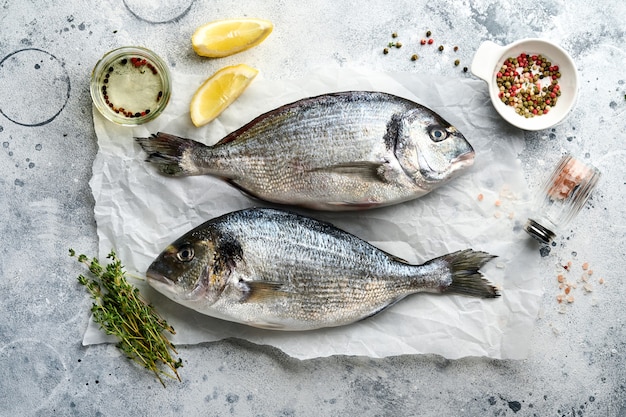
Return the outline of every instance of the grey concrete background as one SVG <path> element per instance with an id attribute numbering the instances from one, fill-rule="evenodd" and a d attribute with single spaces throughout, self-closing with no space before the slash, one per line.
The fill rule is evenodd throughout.
<path id="1" fill-rule="evenodd" d="M 47 0 L 6 0 L 0 3 L 0 390 L 0 416 L 152 416 L 156 415 L 345 416 L 626 416 L 626 334 L 624 330 L 625 208 L 625 50 L 626 6 L 622 1 L 530 0 L 522 2 L 421 0 L 385 2 L 282 1 L 278 2 L 185 0 L 181 1 L 113 0 L 72 3 Z M 572 54 L 581 75 L 580 101 L 570 117 L 556 128 L 525 134 L 525 149 L 520 158 L 531 189 L 538 186 L 541 172 L 554 165 L 565 151 L 596 164 L 603 173 L 602 182 L 575 222 L 536 258 L 542 264 L 545 293 L 526 361 L 501 361 L 472 358 L 450 361 L 434 355 L 396 357 L 374 360 L 358 357 L 334 357 L 300 362 L 275 349 L 235 340 L 179 348 L 185 363 L 182 383 L 170 382 L 165 390 L 147 373 L 125 360 L 113 345 L 82 347 L 80 342 L 88 320 L 90 301 L 75 279 L 81 268 L 66 255 L 69 246 L 91 255 L 98 252 L 92 200 L 88 182 L 97 148 L 92 122 L 89 83 L 90 70 L 103 53 L 119 45 L 140 44 L 157 51 L 173 69 L 210 74 L 222 66 L 243 61 L 262 70 L 266 79 L 297 79 L 316 66 L 355 65 L 377 70 L 422 72 L 464 78 L 476 48 L 484 39 L 504 44 L 526 37 L 544 37 L 557 41 Z M 189 38 L 196 27 L 210 20 L 246 16 L 272 19 L 276 31 L 258 48 L 216 62 L 198 58 L 190 48 Z M 576 301 L 569 305 L 558 305 L 557 265 L 570 261 L 579 272 L 584 261 L 593 268 L 594 293 L 575 290 Z M 409 59 L 427 29 L 445 46 L 459 45 L 460 67 L 455 67 L 451 55 L 423 52 L 416 63 Z M 381 54 L 394 31 L 398 32 L 404 48 Z"/>

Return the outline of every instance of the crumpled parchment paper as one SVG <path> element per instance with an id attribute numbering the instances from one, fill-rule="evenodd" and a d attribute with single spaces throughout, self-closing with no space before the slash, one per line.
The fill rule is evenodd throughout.
<path id="1" fill-rule="evenodd" d="M 152 290 L 143 280 L 131 280 L 178 332 L 171 339 L 176 344 L 192 344 L 234 337 L 277 347 L 291 356 L 304 359 L 338 354 L 377 357 L 406 354 L 435 353 L 451 359 L 467 356 L 518 359 L 526 357 L 542 291 L 537 262 L 538 252 L 522 229 L 529 200 L 528 190 L 517 156 L 524 146 L 521 132 L 509 128 L 494 111 L 482 81 L 403 73 L 377 73 L 351 68 L 333 68 L 314 72 L 302 80 L 270 81 L 258 76 L 240 98 L 215 121 L 199 129 L 190 123 L 188 108 L 191 97 L 206 76 L 173 72 L 173 92 L 170 104 L 161 116 L 146 125 L 131 128 L 118 126 L 106 120 L 94 108 L 94 121 L 99 147 L 90 184 L 94 196 L 100 259 L 114 249 L 130 274 L 142 276 L 153 259 L 171 242 L 187 231 L 206 220 L 233 210 L 266 204 L 249 198 L 220 180 L 209 176 L 181 178 L 164 177 L 145 161 L 145 155 L 132 138 L 163 131 L 212 144 L 261 113 L 301 98 L 334 91 L 357 90 L 384 91 L 411 99 L 433 109 L 458 128 L 476 149 L 476 163 L 469 172 L 423 198 L 391 207 L 360 212 L 334 213 L 294 210 L 325 220 L 411 262 L 422 262 L 445 253 L 469 247 L 500 256 L 483 268 L 487 278 L 501 288 L 501 298 L 485 300 L 461 296 L 413 295 L 373 318 L 347 326 L 307 332 L 283 332 L 257 329 L 208 317 L 178 305 Z M 111 341 L 92 321 L 82 341 L 85 345 Z"/>

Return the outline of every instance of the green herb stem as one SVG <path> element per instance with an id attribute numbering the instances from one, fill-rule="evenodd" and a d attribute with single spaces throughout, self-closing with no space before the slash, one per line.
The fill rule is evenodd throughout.
<path id="1" fill-rule="evenodd" d="M 181 380 L 177 369 L 182 367 L 182 360 L 173 358 L 171 353 L 177 354 L 175 347 L 164 333 L 176 334 L 174 330 L 163 318 L 158 315 L 153 306 L 146 303 L 141 296 L 138 289 L 126 280 L 124 268 L 121 262 L 113 251 L 106 257 L 111 261 L 105 266 L 101 265 L 97 258 L 90 259 L 84 255 L 78 255 L 78 261 L 86 265 L 93 277 L 90 279 L 83 275 L 78 275 L 78 282 L 85 287 L 94 301 L 91 308 L 94 320 L 106 334 L 116 336 L 119 340 L 117 346 L 130 359 L 153 372 L 164 387 L 163 376 Z M 160 365 L 165 365 L 172 373 L 162 369 Z M 70 256 L 76 256 L 75 250 L 70 249 Z"/>

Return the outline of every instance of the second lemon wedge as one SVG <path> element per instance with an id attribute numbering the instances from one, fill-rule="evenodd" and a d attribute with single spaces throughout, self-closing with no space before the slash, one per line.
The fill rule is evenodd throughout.
<path id="1" fill-rule="evenodd" d="M 219 70 L 204 82 L 198 89 L 192 98 L 190 106 L 190 114 L 192 122 L 196 127 L 203 126 L 216 118 L 220 114 L 236 99 L 241 95 L 258 73 L 258 70 L 245 64 L 239 64 L 225 67 Z"/>
<path id="2" fill-rule="evenodd" d="M 253 18 L 242 18 L 238 19 L 227 19 L 214 21 L 202 26 L 197 29 L 192 36 L 192 46 L 194 50 L 198 55 L 208 57 L 225 57 L 243 51 L 259 44 L 272 32 L 273 28 L 272 22 L 263 19 Z"/>

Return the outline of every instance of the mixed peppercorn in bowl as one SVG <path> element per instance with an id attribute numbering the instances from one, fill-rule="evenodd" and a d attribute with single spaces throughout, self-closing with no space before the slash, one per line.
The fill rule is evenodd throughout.
<path id="1" fill-rule="evenodd" d="M 542 39 L 524 39 L 505 46 L 500 46 L 488 40 L 479 46 L 471 66 L 472 73 L 487 82 L 492 103 L 499 114 L 512 125 L 525 130 L 542 130 L 553 126 L 563 121 L 575 104 L 579 82 L 576 67 L 568 53 L 556 44 Z"/>

